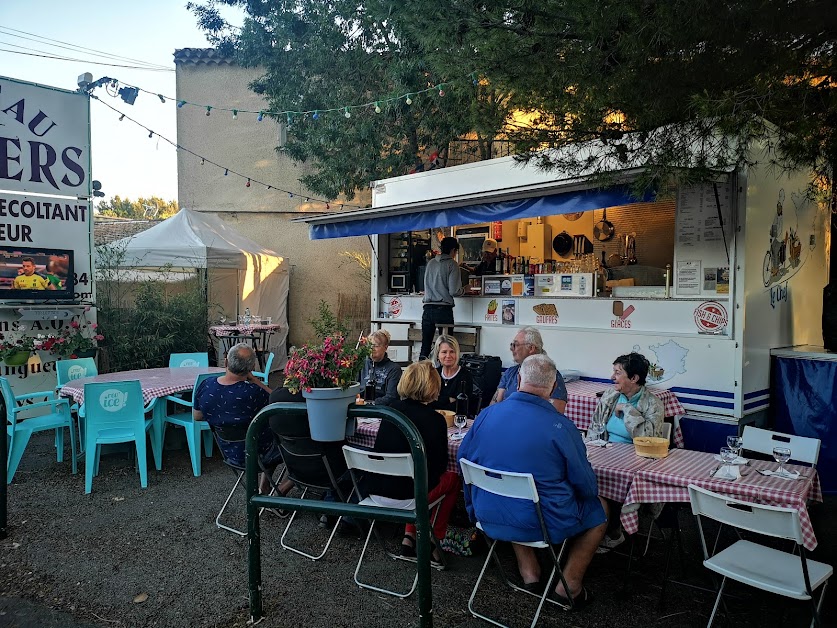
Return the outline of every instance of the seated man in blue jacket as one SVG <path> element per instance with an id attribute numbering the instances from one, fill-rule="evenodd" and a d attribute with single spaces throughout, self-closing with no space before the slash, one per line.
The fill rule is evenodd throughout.
<path id="1" fill-rule="evenodd" d="M 564 573 L 570 592 L 559 582 L 550 597 L 569 609 L 569 595 L 573 598 L 577 610 L 591 599 L 583 584 L 584 574 L 605 533 L 607 520 L 604 502 L 598 496 L 597 479 L 586 456 L 586 448 L 576 426 L 549 402 L 556 383 L 556 365 L 545 354 L 534 354 L 522 361 L 518 376 L 517 390 L 501 403 L 489 406 L 479 415 L 459 447 L 458 457 L 494 469 L 533 474 L 551 543 L 558 544 L 571 537 Z M 542 539 L 540 525 L 533 504 L 516 499 L 501 497 L 472 487 L 466 494 L 466 507 L 471 518 L 480 521 L 485 532 L 490 538 L 512 542 L 525 589 L 534 592 L 542 591 L 540 567 L 533 549 L 513 542 L 530 542 Z"/>

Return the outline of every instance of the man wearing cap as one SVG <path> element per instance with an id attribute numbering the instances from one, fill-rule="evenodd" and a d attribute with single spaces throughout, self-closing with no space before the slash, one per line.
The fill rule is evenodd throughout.
<path id="1" fill-rule="evenodd" d="M 498 245 L 496 240 L 487 237 L 482 244 L 482 258 L 478 265 L 475 269 L 473 274 L 479 276 L 496 274 L 496 267 L 497 249 Z"/>
<path id="2" fill-rule="evenodd" d="M 440 242 L 441 254 L 428 261 L 425 273 L 425 291 L 423 299 L 422 330 L 422 341 L 420 359 L 425 359 L 429 357 L 435 331 L 437 325 L 454 325 L 453 315 L 454 297 L 461 296 L 464 292 L 459 266 L 455 259 L 459 248 L 459 244 L 455 237 L 446 237 Z"/>

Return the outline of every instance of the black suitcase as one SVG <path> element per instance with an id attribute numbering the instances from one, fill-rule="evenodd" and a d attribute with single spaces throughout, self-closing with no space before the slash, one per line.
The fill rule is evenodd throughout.
<path id="1" fill-rule="evenodd" d="M 501 379 L 502 367 L 501 357 L 470 354 L 461 357 L 460 364 L 471 372 L 474 384 L 474 394 L 472 398 L 471 413 L 475 415 L 483 408 L 489 404 Z"/>

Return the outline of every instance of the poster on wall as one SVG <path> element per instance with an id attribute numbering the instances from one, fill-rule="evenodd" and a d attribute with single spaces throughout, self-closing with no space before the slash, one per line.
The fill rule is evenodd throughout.
<path id="1" fill-rule="evenodd" d="M 91 262 L 92 219 L 91 208 L 89 95 L 81 93 L 0 77 L 0 304 L 8 306 L 0 309 L 0 348 L 24 338 L 28 350 L 14 357 L 3 351 L 0 375 L 8 377 L 16 393 L 54 388 L 56 353 L 49 350 L 52 339 L 73 322 L 95 325 L 95 309 L 91 309 L 94 295 Z"/>

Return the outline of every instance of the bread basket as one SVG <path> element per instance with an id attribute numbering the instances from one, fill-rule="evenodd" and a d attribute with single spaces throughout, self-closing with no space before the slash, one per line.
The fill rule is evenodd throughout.
<path id="1" fill-rule="evenodd" d="M 445 418 L 448 428 L 454 427 L 454 420 L 455 412 L 450 410 L 437 410 L 437 412 L 441 414 Z"/>
<path id="2" fill-rule="evenodd" d="M 643 436 L 641 437 L 634 437 L 633 442 L 635 447 L 636 455 L 648 458 L 666 458 L 669 452 L 669 441 L 664 438 Z"/>

